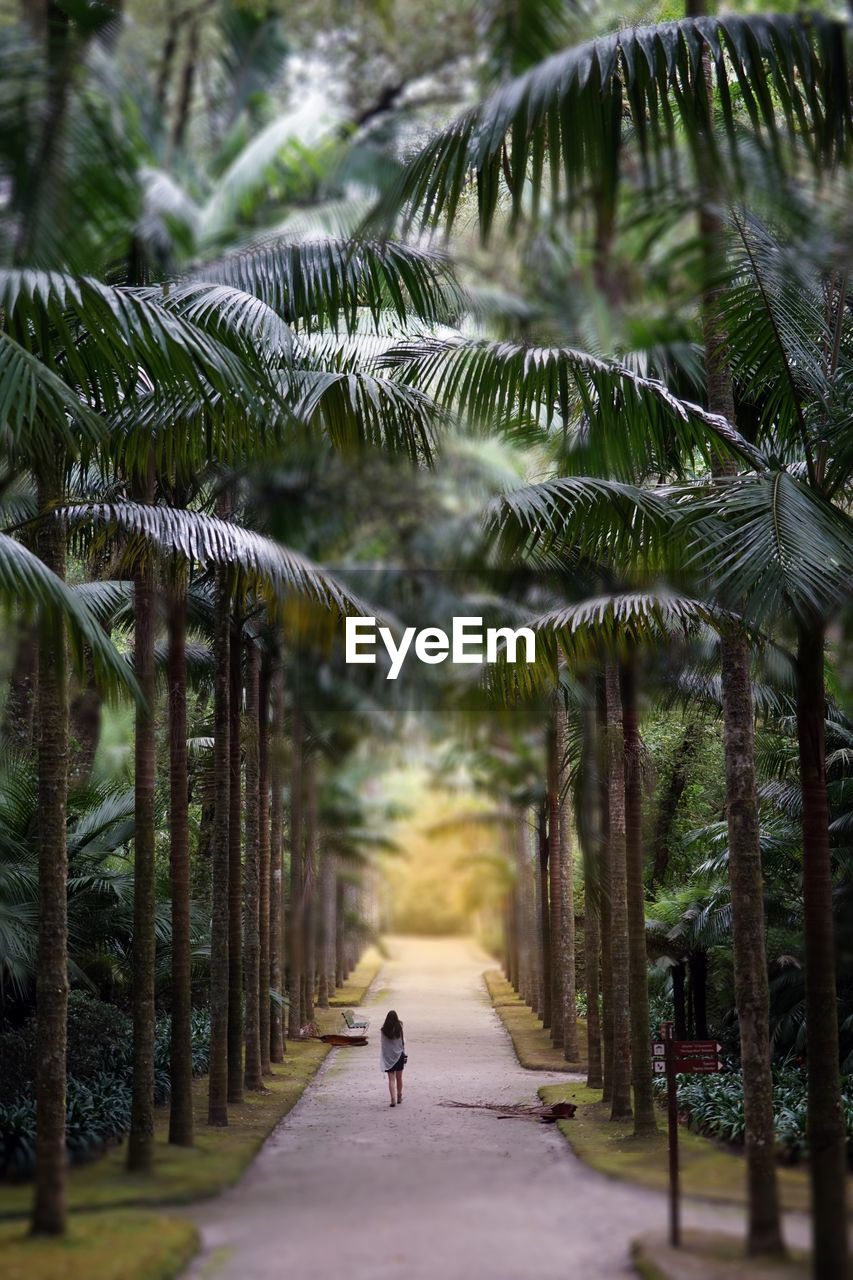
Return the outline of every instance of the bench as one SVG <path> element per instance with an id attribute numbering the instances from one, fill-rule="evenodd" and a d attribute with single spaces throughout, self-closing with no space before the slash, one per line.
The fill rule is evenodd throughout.
<path id="1" fill-rule="evenodd" d="M 365 1030 L 369 1025 L 369 1021 L 365 1019 L 356 1017 L 352 1010 L 342 1010 L 342 1017 L 346 1025 L 349 1030 Z"/>

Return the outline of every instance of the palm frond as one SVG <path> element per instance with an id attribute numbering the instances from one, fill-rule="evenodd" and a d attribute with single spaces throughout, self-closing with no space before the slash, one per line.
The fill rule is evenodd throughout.
<path id="1" fill-rule="evenodd" d="M 712 577 L 723 598 L 743 602 L 749 616 L 760 620 L 792 611 L 802 617 L 831 615 L 848 596 L 853 582 L 853 521 L 837 507 L 831 506 L 804 482 L 784 471 L 772 471 L 759 475 L 746 475 L 720 480 L 685 508 L 684 517 L 690 524 L 694 545 L 694 561 Z"/>
<path id="2" fill-rule="evenodd" d="M 204 566 L 222 566 L 258 588 L 272 604 L 278 604 L 295 595 L 309 598 L 324 607 L 342 614 L 353 613 L 374 615 L 376 611 L 364 604 L 329 571 L 268 537 L 218 517 L 184 509 L 127 502 L 104 503 L 68 508 L 65 514 L 70 523 L 77 528 L 91 524 L 118 530 L 131 535 L 168 558 L 175 557 Z"/>
<path id="3" fill-rule="evenodd" d="M 344 326 L 348 331 L 356 328 L 359 310 L 366 309 L 376 322 L 383 311 L 391 311 L 401 320 L 411 315 L 430 323 L 451 321 L 462 307 L 462 296 L 447 260 L 440 255 L 390 241 L 340 240 L 330 239 L 300 242 L 281 240 L 261 244 L 206 265 L 197 272 L 198 278 L 233 286 L 264 301 L 293 326 L 306 329 Z"/>
<path id="4" fill-rule="evenodd" d="M 118 652 L 105 634 L 96 613 L 89 608 L 83 596 L 56 576 L 26 547 L 6 534 L 0 534 L 0 599 L 9 604 L 16 602 L 49 611 L 67 622 L 76 660 L 83 670 L 83 650 L 89 648 L 98 680 L 109 690 L 137 693 L 137 685 L 130 666 Z"/>
<path id="5" fill-rule="evenodd" d="M 567 430 L 575 422 L 574 445 L 588 466 L 590 455 L 601 470 L 614 470 L 623 478 L 669 470 L 680 459 L 697 455 L 707 458 L 710 444 L 760 465 L 764 458 L 723 418 L 677 397 L 658 379 L 641 375 L 632 369 L 576 349 L 457 338 L 426 338 L 394 347 L 378 359 L 379 366 L 398 369 L 404 381 L 427 391 L 436 401 L 494 429 L 496 423 L 507 427 L 519 417 Z"/>
<path id="6" fill-rule="evenodd" d="M 671 182 L 676 129 L 707 160 L 737 159 L 741 125 L 748 124 L 751 136 L 771 154 L 781 152 L 780 113 L 819 163 L 833 163 L 847 151 L 851 127 L 844 24 L 819 14 L 726 14 L 624 29 L 559 52 L 501 88 L 440 132 L 418 155 L 379 206 L 387 223 L 404 207 L 407 226 L 417 218 L 430 225 L 453 221 L 469 183 L 475 184 L 479 227 L 487 234 L 504 191 L 508 194 L 514 218 L 521 217 L 530 189 L 533 214 L 546 187 L 555 206 L 564 187 L 571 200 L 590 174 L 612 199 L 629 129 L 647 175 Z M 707 127 L 708 103 L 704 66 L 708 64 L 726 139 L 725 149 Z"/>

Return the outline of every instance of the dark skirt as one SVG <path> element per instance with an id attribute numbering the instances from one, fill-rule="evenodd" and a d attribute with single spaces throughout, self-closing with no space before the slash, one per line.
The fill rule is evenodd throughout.
<path id="1" fill-rule="evenodd" d="M 389 1069 L 389 1073 L 402 1072 L 405 1065 L 405 1053 L 402 1053 L 395 1064 Z"/>

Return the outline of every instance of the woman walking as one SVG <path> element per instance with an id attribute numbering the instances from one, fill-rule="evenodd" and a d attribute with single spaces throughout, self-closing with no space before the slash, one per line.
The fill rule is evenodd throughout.
<path id="1" fill-rule="evenodd" d="M 392 1010 L 388 1014 L 381 1029 L 380 1044 L 380 1055 L 382 1071 L 387 1072 L 391 1107 L 402 1103 L 403 1077 L 403 1070 L 407 1060 L 403 1030 L 403 1026 L 396 1012 Z"/>

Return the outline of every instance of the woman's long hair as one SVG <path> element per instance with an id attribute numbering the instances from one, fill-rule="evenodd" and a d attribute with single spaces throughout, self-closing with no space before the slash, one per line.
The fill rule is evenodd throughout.
<path id="1" fill-rule="evenodd" d="M 397 1039 L 402 1037 L 402 1024 L 396 1012 L 392 1009 L 388 1014 L 381 1029 L 383 1035 L 390 1039 Z"/>

